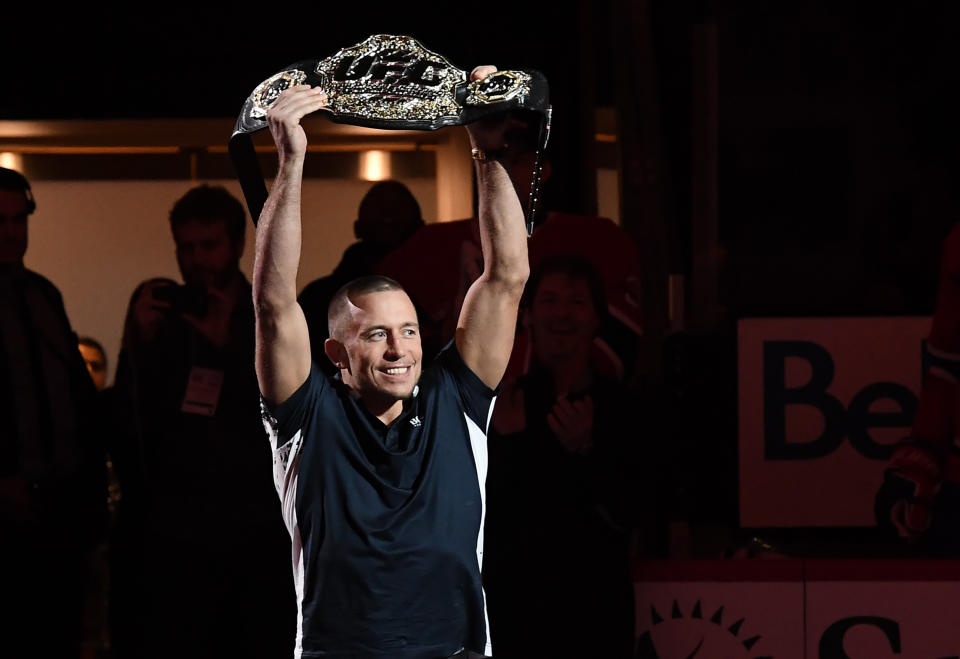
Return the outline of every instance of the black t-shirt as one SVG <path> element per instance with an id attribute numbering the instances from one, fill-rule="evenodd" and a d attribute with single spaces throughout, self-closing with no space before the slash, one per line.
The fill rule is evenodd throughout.
<path id="1" fill-rule="evenodd" d="M 306 382 L 284 403 L 262 411 L 274 452 L 274 477 L 293 544 L 294 575 L 302 620 L 298 630 L 297 655 L 305 657 L 392 657 L 400 659 L 432 659 L 449 656 L 464 648 L 489 655 L 491 651 L 480 572 L 483 546 L 484 489 L 487 467 L 486 433 L 495 395 L 465 364 L 451 343 L 425 371 L 401 415 L 388 427 L 363 407 L 338 378 L 326 379 L 315 364 Z"/>

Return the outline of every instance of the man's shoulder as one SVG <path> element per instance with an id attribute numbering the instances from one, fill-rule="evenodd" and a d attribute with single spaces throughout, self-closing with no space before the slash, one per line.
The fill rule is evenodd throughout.
<path id="1" fill-rule="evenodd" d="M 49 296 L 62 301 L 62 296 L 55 284 L 43 275 L 28 269 L 24 269 L 24 276 L 29 285 L 35 286 Z"/>
<path id="2" fill-rule="evenodd" d="M 484 401 L 488 402 L 496 395 L 496 391 L 484 384 L 480 377 L 466 365 L 456 347 L 455 341 L 451 341 L 434 359 L 430 364 L 425 367 L 420 382 L 422 391 L 442 395 L 448 393 L 459 398 L 464 402 L 470 399 L 476 402 Z"/>
<path id="3" fill-rule="evenodd" d="M 343 400 L 349 395 L 339 378 L 325 375 L 314 362 L 309 374 L 302 384 L 286 400 L 276 403 L 270 403 L 261 396 L 261 412 L 264 419 L 275 425 L 281 435 L 288 437 L 305 426 L 310 426 L 312 433 L 320 432 L 328 425 L 309 423 L 309 419 L 333 411 L 332 405 L 343 408 Z"/>

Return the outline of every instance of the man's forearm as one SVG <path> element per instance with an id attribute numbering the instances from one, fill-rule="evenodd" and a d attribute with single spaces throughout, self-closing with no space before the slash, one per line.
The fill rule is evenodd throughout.
<path id="1" fill-rule="evenodd" d="M 256 245 L 253 284 L 254 301 L 258 310 L 282 309 L 296 302 L 296 281 L 301 251 L 301 213 L 300 209 L 303 165 L 303 156 L 289 158 L 281 162 L 277 176 L 257 224 Z"/>
<path id="2" fill-rule="evenodd" d="M 523 211 L 509 176 L 503 166 L 494 161 L 481 161 L 476 163 L 479 197 L 479 226 L 484 262 L 484 276 L 493 281 L 523 285 L 529 274 L 527 235 Z"/>

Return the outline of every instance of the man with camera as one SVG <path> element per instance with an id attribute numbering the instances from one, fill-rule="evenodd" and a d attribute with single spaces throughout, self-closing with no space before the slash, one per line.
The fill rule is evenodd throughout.
<path id="1" fill-rule="evenodd" d="M 118 523 L 114 634 L 120 655 L 220 657 L 224 628 L 243 629 L 253 656 L 276 656 L 287 652 L 295 615 L 293 607 L 277 608 L 276 601 L 288 602 L 293 589 L 290 574 L 280 568 L 287 559 L 286 536 L 271 504 L 273 485 L 261 466 L 270 453 L 259 423 L 259 398 L 253 365 L 254 347 L 251 286 L 239 268 L 247 219 L 241 203 L 222 188 L 203 185 L 193 188 L 174 204 L 169 219 L 183 285 L 168 279 L 151 279 L 139 285 L 130 302 L 117 374 L 119 429 L 115 460 L 124 493 Z"/>

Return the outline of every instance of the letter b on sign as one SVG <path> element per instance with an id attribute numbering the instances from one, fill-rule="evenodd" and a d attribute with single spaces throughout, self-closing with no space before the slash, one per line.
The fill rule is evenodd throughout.
<path id="1" fill-rule="evenodd" d="M 834 379 L 835 365 L 829 352 L 818 344 L 807 341 L 766 341 L 763 348 L 764 398 L 764 449 L 766 460 L 808 460 L 825 456 L 837 449 L 846 437 L 859 453 L 868 458 L 882 460 L 889 458 L 893 446 L 878 443 L 869 434 L 869 428 L 910 428 L 918 401 L 910 388 L 895 382 L 879 382 L 867 384 L 854 395 L 846 409 L 841 401 L 826 391 Z M 787 408 L 791 405 L 803 405 L 815 407 L 823 417 L 824 428 L 820 436 L 811 441 L 787 442 Z M 786 365 L 789 358 L 804 359 L 812 371 L 809 381 L 801 386 L 788 388 L 786 378 Z M 871 411 L 872 404 L 884 399 L 894 402 L 899 410 L 892 412 Z"/>

